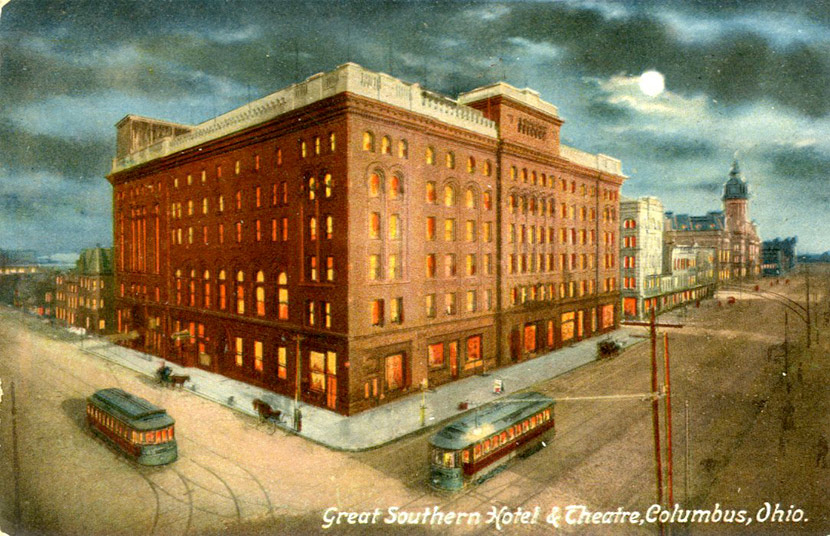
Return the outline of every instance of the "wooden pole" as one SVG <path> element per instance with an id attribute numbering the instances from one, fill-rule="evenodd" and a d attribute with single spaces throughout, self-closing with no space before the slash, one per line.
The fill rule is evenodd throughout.
<path id="1" fill-rule="evenodd" d="M 655 466 L 657 498 L 657 504 L 663 505 L 662 463 L 659 424 L 659 401 L 657 397 L 653 396 L 652 407 L 652 417 L 654 442 Z M 657 339 L 656 328 L 655 311 L 652 307 L 650 322 L 651 350 L 651 392 L 655 395 L 658 391 L 658 376 L 656 350 Z M 661 534 L 662 532 L 662 523 L 661 525 Z"/>
<path id="2" fill-rule="evenodd" d="M 673 482 L 672 421 L 671 399 L 670 376 L 669 354 L 668 345 L 668 334 L 664 332 L 664 356 L 665 378 L 665 395 L 666 432 L 667 450 L 667 463 L 666 467 L 667 475 L 667 487 L 669 506 L 674 506 L 673 486 Z"/>
<path id="3" fill-rule="evenodd" d="M 689 402 L 687 398 L 684 405 L 685 407 L 684 415 L 685 423 L 685 460 L 684 483 L 684 499 L 687 505 L 689 504 L 689 491 L 690 469 L 690 445 L 689 422 Z"/>

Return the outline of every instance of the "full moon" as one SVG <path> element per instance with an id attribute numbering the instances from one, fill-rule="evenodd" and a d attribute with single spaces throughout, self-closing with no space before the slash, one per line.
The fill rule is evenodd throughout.
<path id="1" fill-rule="evenodd" d="M 652 97 L 656 96 L 663 92 L 665 88 L 665 80 L 663 75 L 659 71 L 650 70 L 652 71 L 647 71 L 642 74 L 639 79 L 639 86 L 642 92 L 646 95 Z"/>

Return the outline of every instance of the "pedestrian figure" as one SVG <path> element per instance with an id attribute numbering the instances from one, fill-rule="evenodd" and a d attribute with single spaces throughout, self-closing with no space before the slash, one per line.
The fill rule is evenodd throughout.
<path id="1" fill-rule="evenodd" d="M 817 453 L 816 456 L 816 467 L 827 468 L 826 458 L 828 453 L 828 444 L 827 440 L 823 434 L 821 434 L 816 444 Z"/>

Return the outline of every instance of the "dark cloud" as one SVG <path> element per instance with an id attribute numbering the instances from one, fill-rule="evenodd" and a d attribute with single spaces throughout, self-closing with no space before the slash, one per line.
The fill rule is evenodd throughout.
<path id="1" fill-rule="evenodd" d="M 830 156 L 820 152 L 813 147 L 803 148 L 780 148 L 771 152 L 767 157 L 772 165 L 774 174 L 781 182 L 793 184 L 801 184 L 810 183 L 825 191 L 830 183 Z"/>
<path id="2" fill-rule="evenodd" d="M 70 137 L 57 137 L 30 133 L 7 120 L 0 119 L 0 170 L 12 175 L 21 175 L 44 172 L 64 177 L 71 181 L 81 183 L 98 181 L 109 172 L 109 168 L 114 151 L 114 141 L 91 141 L 74 139 Z"/>

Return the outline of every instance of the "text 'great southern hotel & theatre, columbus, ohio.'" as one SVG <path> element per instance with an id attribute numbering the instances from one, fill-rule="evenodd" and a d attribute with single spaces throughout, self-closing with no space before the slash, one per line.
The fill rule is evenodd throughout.
<path id="1" fill-rule="evenodd" d="M 454 100 L 354 64 L 345 64 L 193 127 L 130 115 L 118 123 L 117 153 L 109 179 L 113 186 L 117 327 L 133 347 L 186 366 L 203 368 L 293 397 L 299 381 L 302 401 L 350 415 L 418 390 L 425 379 L 431 387 L 528 359 L 617 327 L 619 318 L 618 266 L 619 190 L 623 180 L 620 161 L 600 154 L 589 154 L 560 144 L 561 119 L 556 107 L 540 99 L 537 92 L 499 83 L 472 90 Z"/>

